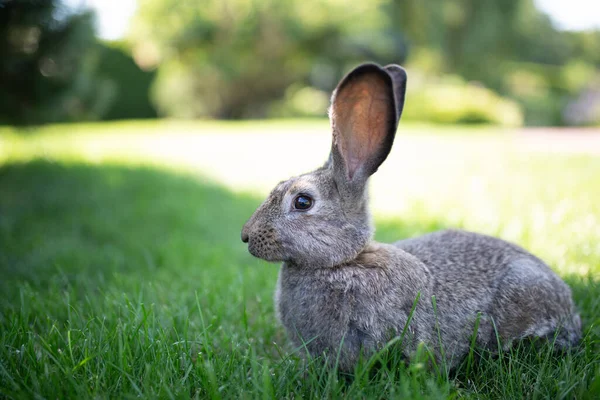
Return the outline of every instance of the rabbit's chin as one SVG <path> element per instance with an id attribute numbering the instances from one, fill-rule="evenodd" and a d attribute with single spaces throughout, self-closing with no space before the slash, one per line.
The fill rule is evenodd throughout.
<path id="1" fill-rule="evenodd" d="M 285 261 L 284 257 L 277 252 L 265 251 L 262 249 L 252 245 L 248 245 L 248 251 L 255 257 L 270 262 L 281 262 Z"/>
<path id="2" fill-rule="evenodd" d="M 287 257 L 276 251 L 266 251 L 262 248 L 250 245 L 247 250 L 255 257 L 270 262 L 285 262 L 297 267 L 308 268 L 329 268 L 341 264 L 349 260 L 339 256 L 333 256 L 330 254 L 317 254 L 319 253 L 306 254 L 302 256 L 292 257 Z M 357 255 L 355 254 L 350 259 Z"/>

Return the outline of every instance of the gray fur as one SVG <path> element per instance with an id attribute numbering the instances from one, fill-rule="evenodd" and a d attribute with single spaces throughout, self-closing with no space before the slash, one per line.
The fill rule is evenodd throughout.
<path id="1" fill-rule="evenodd" d="M 389 244 L 376 243 L 372 240 L 373 230 L 367 202 L 366 180 L 387 156 L 395 130 L 386 133 L 388 139 L 379 146 L 368 145 L 372 153 L 351 153 L 353 146 L 340 147 L 335 137 L 343 134 L 347 144 L 365 138 L 365 132 L 336 132 L 336 115 L 331 115 L 334 139 L 330 159 L 321 169 L 280 183 L 244 226 L 242 236 L 252 255 L 270 261 L 282 261 L 275 299 L 278 316 L 296 346 L 305 345 L 311 354 L 339 358 L 340 369 L 350 371 L 361 355 L 368 356 L 384 346 L 386 342 L 404 332 L 403 353 L 409 358 L 419 343 L 424 343 L 438 359 L 453 367 L 467 354 L 476 320 L 480 314 L 476 341 L 481 346 L 495 350 L 499 341 L 506 348 L 514 341 L 527 337 L 540 337 L 554 340 L 557 347 L 569 347 L 580 339 L 581 324 L 573 303 L 569 287 L 542 261 L 516 245 L 488 236 L 455 230 L 447 230 Z M 357 67 L 337 88 L 351 86 L 362 79 L 377 79 L 384 74 L 392 78 L 394 94 L 389 97 L 399 119 L 406 83 L 406 73 L 398 66 L 382 68 L 371 65 Z M 294 210 L 293 201 L 298 194 L 307 194 L 314 199 L 314 206 L 306 211 Z M 358 167 L 356 176 L 347 173 L 346 162 L 350 158 Z M 360 110 L 370 110 L 375 92 L 359 100 L 367 105 Z M 408 325 L 409 314 L 418 294 L 421 298 Z M 378 124 L 370 129 L 388 129 L 386 124 Z M 436 310 L 431 303 L 435 295 Z"/>

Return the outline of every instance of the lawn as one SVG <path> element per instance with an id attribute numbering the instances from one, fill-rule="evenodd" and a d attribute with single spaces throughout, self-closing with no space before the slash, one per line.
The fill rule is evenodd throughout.
<path id="1" fill-rule="evenodd" d="M 300 121 L 221 123 L 136 122 L 81 125 L 58 125 L 21 132 L 8 127 L 0 129 L 0 398 L 282 398 L 599 398 L 600 390 L 600 156 L 591 152 L 545 151 L 516 134 L 487 128 L 408 126 L 399 130 L 393 152 L 373 180 L 371 193 L 379 241 L 392 241 L 447 227 L 465 228 L 513 240 L 543 258 L 570 284 L 584 323 L 584 341 L 569 354 L 554 354 L 549 346 L 534 349 L 524 344 L 499 357 L 481 356 L 467 361 L 457 372 L 428 368 L 421 361 L 406 365 L 391 354 L 375 369 L 361 363 L 353 377 L 343 376 L 313 360 L 303 362 L 275 320 L 272 297 L 279 267 L 250 257 L 239 238 L 241 227 L 275 182 L 320 165 L 327 155 L 330 140 L 326 121 Z"/>

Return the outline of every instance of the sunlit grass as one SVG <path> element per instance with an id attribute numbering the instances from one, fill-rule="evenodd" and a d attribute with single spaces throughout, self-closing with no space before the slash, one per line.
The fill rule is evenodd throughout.
<path id="1" fill-rule="evenodd" d="M 296 357 L 274 317 L 272 298 L 278 268 L 250 257 L 239 238 L 240 227 L 275 182 L 322 164 L 330 144 L 327 121 L 298 121 L 219 123 L 130 122 L 126 123 L 52 126 L 25 132 L 0 127 L 0 327 L 0 396 L 23 398 L 141 397 L 182 398 L 384 397 L 392 398 L 465 396 L 475 398 L 569 397 L 590 398 L 600 395 L 600 285 L 600 156 L 592 154 L 551 153 L 524 146 L 520 136 L 487 128 L 481 130 L 411 126 L 400 128 L 393 152 L 373 180 L 371 195 L 377 219 L 378 240 L 391 241 L 447 227 L 460 227 L 500 236 L 521 244 L 547 261 L 572 287 L 584 321 L 586 337 L 581 349 L 563 357 L 521 349 L 506 357 L 480 359 L 469 373 L 450 376 L 429 371 L 421 364 L 407 365 L 394 361 L 371 374 L 359 369 L 356 379 L 348 381 L 316 363 L 305 366 Z"/>

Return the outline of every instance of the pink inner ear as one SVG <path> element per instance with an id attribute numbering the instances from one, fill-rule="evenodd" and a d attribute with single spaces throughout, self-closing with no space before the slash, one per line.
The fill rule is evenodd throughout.
<path id="1" fill-rule="evenodd" d="M 347 169 L 348 178 L 352 179 L 357 170 L 376 157 L 382 148 L 389 129 L 388 122 L 391 117 L 390 113 L 393 109 L 393 98 L 390 98 L 388 84 L 379 76 L 373 74 L 360 77 L 342 87 L 335 95 L 332 106 L 332 120 L 334 135 L 334 142 L 343 158 Z"/>

